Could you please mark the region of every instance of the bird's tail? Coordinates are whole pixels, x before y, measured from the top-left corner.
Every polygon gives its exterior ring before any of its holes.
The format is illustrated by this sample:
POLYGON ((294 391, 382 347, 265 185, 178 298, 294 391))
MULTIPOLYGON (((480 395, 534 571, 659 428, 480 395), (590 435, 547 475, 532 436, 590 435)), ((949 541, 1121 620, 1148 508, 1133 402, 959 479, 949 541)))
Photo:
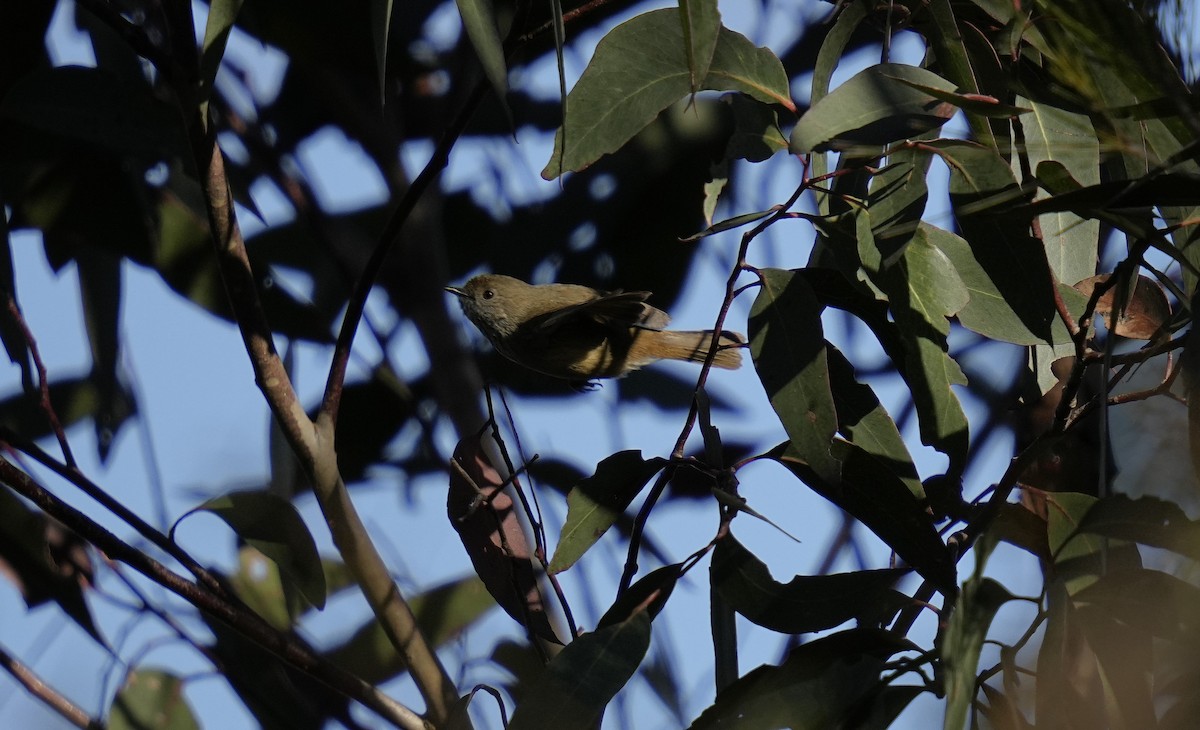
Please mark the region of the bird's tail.
MULTIPOLYGON (((663 331, 656 333, 658 354, 665 358, 697 362, 704 362, 707 358, 714 334, 713 329, 703 331, 663 331)), ((741 347, 745 342, 744 335, 723 329, 718 339, 718 349, 713 360, 714 366, 726 369, 738 369, 742 363, 741 347)))

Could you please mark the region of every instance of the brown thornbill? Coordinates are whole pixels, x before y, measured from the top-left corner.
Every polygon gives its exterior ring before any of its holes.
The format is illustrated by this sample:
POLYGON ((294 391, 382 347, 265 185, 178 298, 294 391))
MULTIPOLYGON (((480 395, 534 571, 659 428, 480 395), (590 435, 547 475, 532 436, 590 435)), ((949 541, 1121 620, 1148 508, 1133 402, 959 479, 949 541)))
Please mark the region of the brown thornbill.
MULTIPOLYGON (((477 275, 460 288, 446 286, 446 290, 458 296, 465 314, 502 355, 521 365, 544 374, 573 381, 619 377, 658 360, 669 359, 702 362, 707 358, 714 331, 672 331, 664 329, 670 320, 665 312, 645 303, 651 292, 603 292, 582 285, 562 284, 531 285, 506 275, 477 275)), ((721 331, 713 365, 732 370, 741 365, 740 347, 746 340, 738 332, 721 331)))

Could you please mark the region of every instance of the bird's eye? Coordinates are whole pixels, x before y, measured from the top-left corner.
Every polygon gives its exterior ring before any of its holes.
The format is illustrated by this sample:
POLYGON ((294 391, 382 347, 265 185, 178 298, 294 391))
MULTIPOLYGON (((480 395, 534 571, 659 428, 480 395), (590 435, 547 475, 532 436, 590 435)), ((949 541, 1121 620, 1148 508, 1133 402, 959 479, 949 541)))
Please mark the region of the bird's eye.
POLYGON ((488 289, 483 292, 483 299, 492 299, 495 295, 493 290, 488 289))

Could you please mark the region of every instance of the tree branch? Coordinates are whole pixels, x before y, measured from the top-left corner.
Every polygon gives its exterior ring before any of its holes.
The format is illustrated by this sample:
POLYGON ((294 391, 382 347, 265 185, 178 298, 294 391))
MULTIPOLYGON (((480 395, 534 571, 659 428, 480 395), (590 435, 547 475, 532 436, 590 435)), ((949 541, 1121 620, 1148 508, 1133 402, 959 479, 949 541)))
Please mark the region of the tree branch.
POLYGON ((0 481, 81 536, 112 559, 122 562, 248 638, 290 665, 370 708, 399 727, 409 730, 429 730, 429 726, 413 711, 388 697, 376 688, 317 654, 291 637, 277 631, 256 614, 240 605, 228 601, 199 585, 183 578, 142 551, 126 543, 79 511, 59 499, 6 459, 0 456, 0 481))

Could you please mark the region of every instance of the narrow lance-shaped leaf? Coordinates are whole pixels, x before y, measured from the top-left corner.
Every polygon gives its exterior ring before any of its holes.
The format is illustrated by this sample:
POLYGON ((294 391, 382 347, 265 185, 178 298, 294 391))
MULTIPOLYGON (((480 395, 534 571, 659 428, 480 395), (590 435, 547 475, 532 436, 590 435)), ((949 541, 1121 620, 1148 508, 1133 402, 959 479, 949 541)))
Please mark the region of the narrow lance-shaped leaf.
POLYGON ((707 76, 721 28, 721 20, 716 0, 679 0, 678 6, 685 51, 687 59, 692 94, 699 91, 703 81, 707 76))
POLYGON ((492 0, 455 0, 468 37, 483 67, 485 74, 506 114, 511 116, 507 100, 508 94, 507 66, 504 53, 502 37, 498 28, 496 12, 492 0))
POLYGON ((965 469, 968 445, 968 422, 952 386, 966 384, 966 376, 948 352, 949 317, 957 313, 968 301, 968 293, 949 260, 926 236, 931 227, 920 227, 905 249, 901 260, 880 272, 877 278, 888 295, 891 311, 905 343, 906 358, 905 379, 912 393, 919 418, 922 441, 950 457, 950 474, 961 475, 965 469))
POLYGON ((873 456, 899 477, 916 498, 925 500, 925 493, 916 468, 896 425, 870 386, 856 380, 853 365, 840 351, 826 343, 831 388, 838 419, 838 430, 846 439, 873 456))
POLYGON ((830 444, 837 429, 837 417, 830 385, 820 313, 822 308, 805 279, 788 271, 768 269, 761 272, 761 289, 751 309, 748 325, 754 365, 768 397, 792 443, 796 454, 826 481, 832 483, 840 482, 840 466, 830 453, 830 444))
POLYGON ((798 121, 791 134, 790 149, 795 154, 832 149, 841 150, 859 146, 877 146, 913 137, 945 124, 955 112, 954 106, 902 81, 910 81, 950 92, 956 90, 954 85, 930 71, 914 66, 899 64, 879 64, 860 72, 813 105, 798 121))
POLYGON ((206 102, 211 92, 224 53, 228 38, 244 0, 212 0, 209 6, 201 57, 201 100, 206 102))
POLYGON ((963 728, 976 692, 976 672, 981 650, 989 628, 999 608, 1013 597, 1002 585, 990 578, 973 578, 965 583, 962 594, 953 614, 941 648, 941 653, 945 668, 947 698, 944 727, 948 729, 963 728))
POLYGON ((387 54, 393 2, 392 0, 370 0, 371 24, 373 47, 376 60, 376 68, 379 86, 381 106, 386 103, 386 82, 387 54))
POLYGON ((611 455, 598 464, 595 473, 575 486, 568 495, 568 515, 561 532, 560 540, 548 569, 550 573, 559 573, 568 569, 611 527, 649 480, 667 462, 661 458, 643 459, 639 450, 628 450, 611 455))
POLYGON ((643 610, 622 621, 604 627, 576 638, 551 660, 541 678, 528 692, 518 706, 508 730, 548 730, 571 727, 589 727, 600 718, 606 706, 635 673, 650 646, 651 628, 651 615, 643 610))

